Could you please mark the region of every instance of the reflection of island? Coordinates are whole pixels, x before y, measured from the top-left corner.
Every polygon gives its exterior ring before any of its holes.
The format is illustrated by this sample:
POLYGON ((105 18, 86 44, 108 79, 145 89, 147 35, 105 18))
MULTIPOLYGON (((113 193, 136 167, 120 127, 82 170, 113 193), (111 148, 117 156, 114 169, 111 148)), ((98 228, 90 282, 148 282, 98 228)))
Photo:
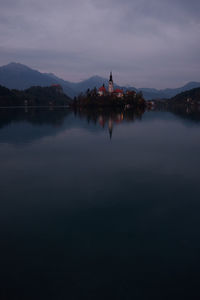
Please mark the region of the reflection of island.
MULTIPOLYGON (((70 130, 72 128, 81 128, 94 133, 99 133, 103 129, 109 132, 110 138, 112 138, 114 127, 129 122, 133 122, 137 120, 141 120, 145 109, 118 109, 86 109, 80 108, 75 110, 71 110, 66 108, 57 108, 53 107, 45 108, 31 108, 25 107, 27 108, 8 109, 4 108, 0 109, 0 143, 15 143, 13 144, 29 143, 48 136, 54 136, 66 130, 70 130)), ((166 115, 161 112, 169 112, 176 115, 181 119, 187 119, 189 124, 196 122, 200 122, 200 110, 195 106, 183 106, 179 107, 167 108, 161 107, 155 108, 153 114, 147 109, 146 118, 159 118, 166 115)))
POLYGON ((109 132, 110 138, 112 138, 113 130, 114 126, 124 122, 133 122, 138 119, 141 120, 143 114, 145 110, 140 108, 137 109, 121 110, 120 109, 116 110, 112 110, 106 109, 102 110, 84 109, 74 110, 74 114, 78 116, 79 118, 83 118, 87 119, 88 123, 92 122, 99 125, 103 128, 107 128, 109 132))

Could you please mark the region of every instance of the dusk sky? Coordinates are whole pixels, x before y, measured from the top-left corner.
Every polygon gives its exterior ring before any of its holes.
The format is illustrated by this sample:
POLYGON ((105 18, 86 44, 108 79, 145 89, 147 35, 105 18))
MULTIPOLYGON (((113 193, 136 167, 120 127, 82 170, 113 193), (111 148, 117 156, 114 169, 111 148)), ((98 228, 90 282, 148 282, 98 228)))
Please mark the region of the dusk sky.
POLYGON ((152 87, 156 88, 177 87, 191 81, 200 81, 200 0, 88 0, 0 0, 0 66, 12 62, 19 62, 25 64, 42 72, 53 72, 58 76, 70 81, 79 81, 94 75, 106 77, 111 69, 114 73, 114 80, 121 84, 128 84, 138 87, 152 87))

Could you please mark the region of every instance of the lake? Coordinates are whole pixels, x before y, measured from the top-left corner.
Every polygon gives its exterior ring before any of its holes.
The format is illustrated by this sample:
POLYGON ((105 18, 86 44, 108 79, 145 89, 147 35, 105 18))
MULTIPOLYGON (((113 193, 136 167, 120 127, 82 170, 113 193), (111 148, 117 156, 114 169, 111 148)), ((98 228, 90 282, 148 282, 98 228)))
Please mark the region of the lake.
POLYGON ((199 299, 200 273, 200 112, 187 110, 165 111, 114 111, 79 111, 73 112, 66 109, 0 109, 0 299, 68 299, 199 299))

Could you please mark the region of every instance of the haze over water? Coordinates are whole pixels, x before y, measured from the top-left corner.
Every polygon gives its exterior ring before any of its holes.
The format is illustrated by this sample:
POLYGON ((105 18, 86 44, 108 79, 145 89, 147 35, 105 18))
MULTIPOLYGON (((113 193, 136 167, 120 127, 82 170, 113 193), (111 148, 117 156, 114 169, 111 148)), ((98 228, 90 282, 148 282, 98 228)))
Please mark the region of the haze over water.
POLYGON ((199 299, 200 265, 200 187, 199 183, 200 173, 200 114, 187 112, 169 112, 163 111, 115 113, 106 112, 96 113, 87 111, 76 113, 66 110, 0 110, 0 190, 1 194, 0 207, 0 299, 169 299, 199 299))

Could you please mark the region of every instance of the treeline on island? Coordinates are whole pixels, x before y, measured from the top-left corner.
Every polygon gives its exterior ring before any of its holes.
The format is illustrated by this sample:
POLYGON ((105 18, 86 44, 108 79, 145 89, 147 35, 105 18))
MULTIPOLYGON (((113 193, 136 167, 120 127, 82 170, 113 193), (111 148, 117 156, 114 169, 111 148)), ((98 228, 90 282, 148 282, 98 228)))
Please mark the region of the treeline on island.
POLYGON ((0 87, 0 106, 2 107, 15 106, 65 106, 70 104, 71 100, 67 95, 63 93, 62 87, 59 85, 51 85, 53 86, 45 87, 35 86, 22 91, 13 89, 14 90, 11 90, 5 87, 1 86, 0 87))
POLYGON ((108 94, 100 96, 98 95, 97 90, 95 87, 92 91, 88 89, 86 93, 85 94, 81 94, 77 97, 75 97, 72 106, 77 107, 89 108, 102 107, 108 107, 106 108, 115 107, 120 107, 122 108, 126 106, 131 108, 138 107, 145 107, 146 103, 146 102, 141 91, 137 93, 133 91, 128 93, 124 93, 122 97, 119 97, 113 93, 114 94, 108 94))

